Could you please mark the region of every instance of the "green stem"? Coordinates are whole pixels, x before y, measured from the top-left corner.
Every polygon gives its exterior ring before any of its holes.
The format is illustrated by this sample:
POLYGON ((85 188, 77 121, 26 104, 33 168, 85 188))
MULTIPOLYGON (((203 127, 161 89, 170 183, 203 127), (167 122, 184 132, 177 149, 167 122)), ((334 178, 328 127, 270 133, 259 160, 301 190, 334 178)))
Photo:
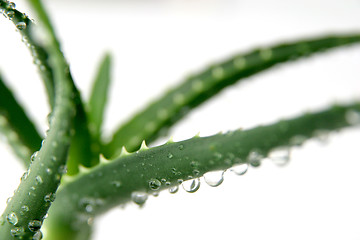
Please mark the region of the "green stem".
POLYGON ((351 105, 337 106, 319 112, 308 114, 288 120, 283 120, 271 125, 261 126, 245 131, 240 130, 207 137, 195 137, 191 139, 179 142, 169 142, 164 145, 148 149, 144 147, 134 153, 124 153, 113 161, 104 161, 99 165, 83 171, 79 175, 66 180, 59 191, 57 200, 54 204, 45 223, 49 232, 48 239, 56 240, 61 239, 77 239, 77 232, 85 232, 88 227, 88 220, 95 216, 104 212, 115 206, 129 202, 134 192, 142 192, 148 194, 178 185, 180 181, 198 178, 207 172, 217 170, 224 170, 239 164, 248 163, 256 165, 261 163, 253 160, 254 156, 267 156, 270 151, 280 147, 288 148, 292 146, 301 144, 305 140, 315 136, 320 131, 333 131, 356 124, 360 124, 360 104, 356 103, 351 105))

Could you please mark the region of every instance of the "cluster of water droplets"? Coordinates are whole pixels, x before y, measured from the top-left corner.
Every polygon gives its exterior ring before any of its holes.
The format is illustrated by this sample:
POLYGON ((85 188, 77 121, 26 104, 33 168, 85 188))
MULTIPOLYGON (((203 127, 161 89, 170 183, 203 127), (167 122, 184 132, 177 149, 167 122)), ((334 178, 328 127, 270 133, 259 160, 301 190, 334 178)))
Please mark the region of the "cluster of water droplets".
POLYGON ((96 209, 104 205, 104 200, 99 198, 85 197, 81 199, 80 198, 79 204, 79 208, 84 212, 88 214, 93 214, 96 209))
MULTIPOLYGON (((10 212, 6 217, 7 222, 12 225, 14 226, 14 227, 10 229, 10 233, 13 237, 21 239, 25 235, 25 231, 24 227, 18 226, 17 226, 19 222, 19 218, 15 212, 10 212)), ((27 225, 28 230, 35 233, 32 239, 34 240, 38 240, 42 239, 42 234, 40 230, 40 229, 42 225, 42 220, 38 220, 34 219, 36 220, 30 220, 27 225)), ((23 205, 20 211, 20 215, 24 215, 29 211, 29 207, 25 205, 23 205)), ((1 225, 5 224, 2 220, 1 225)))
MULTIPOLYGON (((2 8, 0 9, 0 13, 1 13, 10 20, 13 20, 15 16, 15 7, 16 7, 15 3, 11 2, 7 2, 7 6, 6 8, 2 8)), ((28 17, 24 14, 23 15, 22 17, 23 19, 15 23, 17 29, 21 31, 22 30, 26 29, 27 25, 25 21, 21 21, 24 20, 28 17)))

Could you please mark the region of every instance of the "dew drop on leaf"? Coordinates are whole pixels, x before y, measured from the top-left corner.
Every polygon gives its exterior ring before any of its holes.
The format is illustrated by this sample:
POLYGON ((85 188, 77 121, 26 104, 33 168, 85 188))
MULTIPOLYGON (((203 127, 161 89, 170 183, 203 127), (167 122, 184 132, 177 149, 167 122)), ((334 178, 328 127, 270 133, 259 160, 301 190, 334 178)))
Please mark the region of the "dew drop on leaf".
POLYGON ((176 193, 177 191, 178 193, 179 187, 180 186, 175 185, 177 186, 174 186, 170 188, 169 187, 169 192, 172 194, 176 193))
POLYGON ((204 179, 207 184, 212 187, 216 187, 220 185, 223 182, 224 178, 224 171, 222 170, 218 171, 214 171, 208 172, 204 174, 204 179))
POLYGON ((58 170, 59 174, 61 174, 62 175, 67 173, 67 167, 65 165, 61 165, 58 170))
POLYGON ((16 5, 14 2, 8 2, 8 8, 11 9, 15 9, 16 5))
POLYGON ((12 212, 7 215, 7 220, 10 224, 15 225, 18 223, 18 218, 15 212, 12 212))
POLYGON ((113 181, 112 180, 111 185, 117 188, 119 188, 121 186, 121 182, 119 181, 113 181))
POLYGON ((87 213, 92 213, 94 211, 95 201, 95 200, 91 198, 85 198, 87 197, 83 198, 79 201, 79 207, 84 211, 87 213))
POLYGON ((27 171, 25 172, 24 173, 21 178, 21 181, 27 180, 26 179, 28 176, 29 172, 27 171))
POLYGON ((32 239, 33 240, 40 240, 44 237, 43 236, 41 231, 39 231, 35 233, 32 239))
POLYGON ((29 222, 28 225, 29 230, 33 232, 38 232, 36 231, 40 230, 42 223, 41 221, 37 220, 33 220, 29 222))
POLYGON ((56 197, 56 195, 54 193, 50 193, 46 195, 45 194, 44 201, 47 202, 54 202, 56 197))
POLYGON ((301 135, 299 135, 292 137, 290 140, 290 144, 294 146, 300 146, 305 142, 307 138, 306 137, 301 135))
POLYGON ((244 164, 240 164, 235 166, 231 168, 230 167, 230 171, 236 174, 237 175, 243 175, 247 172, 249 164, 247 163, 242 163, 244 164))
POLYGON ((22 207, 21 205, 20 215, 24 215, 29 211, 29 207, 25 205, 23 205, 22 207))
POLYGON ((268 156, 272 161, 272 162, 278 166, 283 166, 287 165, 290 160, 290 151, 289 147, 278 147, 280 148, 276 148, 269 152, 268 156))
POLYGON ((16 25, 17 29, 22 30, 26 29, 27 26, 25 22, 18 22, 16 25))
POLYGON ((35 151, 31 156, 30 160, 32 161, 30 162, 33 162, 37 156, 38 155, 38 151, 35 151))
POLYGON ((151 179, 149 182, 149 186, 151 190, 158 190, 161 186, 161 182, 157 179, 151 179))
POLYGON ((131 200, 135 203, 141 206, 142 205, 145 203, 148 198, 148 195, 146 193, 140 192, 133 192, 131 195, 131 200))
POLYGON ((174 158, 173 157, 173 154, 172 153, 168 153, 167 157, 170 159, 174 158))
POLYGON ((349 125, 355 125, 360 124, 360 112, 358 111, 352 110, 348 110, 345 114, 345 119, 349 125))
POLYGON ((16 238, 19 238, 24 236, 24 228, 22 227, 17 227, 12 229, 11 228, 10 233, 11 235, 16 238))
POLYGON ((36 185, 42 184, 43 182, 43 180, 41 176, 39 175, 38 175, 35 177, 36 185))
POLYGON ((329 140, 329 131, 327 130, 318 130, 314 132, 314 136, 316 139, 317 140, 322 144, 327 144, 329 140))
POLYGON ((199 178, 195 178, 197 179, 191 179, 183 182, 182 185, 183 189, 187 192, 192 193, 196 192, 200 187, 200 182, 199 178))
POLYGON ((261 165, 261 161, 264 157, 263 156, 260 152, 256 151, 251 151, 248 156, 248 161, 251 166, 255 167, 259 167, 261 165))
POLYGON ((8 10, 6 14, 10 21, 11 20, 12 20, 15 15, 15 12, 11 10, 9 12, 8 10))

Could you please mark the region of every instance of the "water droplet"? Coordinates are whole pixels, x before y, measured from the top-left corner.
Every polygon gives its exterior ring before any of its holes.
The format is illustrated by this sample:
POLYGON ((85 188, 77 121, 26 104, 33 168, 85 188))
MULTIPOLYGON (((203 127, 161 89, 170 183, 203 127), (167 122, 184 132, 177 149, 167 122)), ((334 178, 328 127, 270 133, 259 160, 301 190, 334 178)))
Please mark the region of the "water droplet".
POLYGON ((23 237, 24 235, 24 228, 22 227, 17 227, 12 229, 11 228, 10 232, 13 237, 18 238, 23 237))
POLYGON ((8 10, 6 14, 10 21, 11 20, 12 20, 15 15, 15 12, 11 10, 9 12, 8 10))
MULTIPOLYGON (((52 156, 51 159, 53 162, 56 162, 57 159, 56 156, 52 156)), ((53 145, 54 145, 54 144, 53 143, 53 145)))
POLYGON ((180 186, 175 185, 177 186, 174 186, 170 188, 169 187, 169 192, 172 194, 176 193, 177 191, 178 193, 179 187, 180 186))
POLYGON ((216 187, 220 185, 223 182, 224 178, 224 171, 222 170, 218 171, 214 171, 208 172, 204 174, 204 179, 207 184, 212 187, 216 187))
POLYGON ((240 70, 245 68, 246 64, 246 61, 244 57, 240 56, 241 57, 237 57, 234 61, 233 63, 236 68, 240 69, 240 70))
POLYGON ((131 198, 133 202, 141 206, 142 205, 145 203, 148 198, 148 195, 146 193, 140 192, 134 192, 131 194, 131 198))
POLYGON ((183 182, 182 185, 183 189, 187 192, 192 193, 196 192, 200 187, 200 182, 199 178, 195 178, 197 179, 191 179, 183 182))
POLYGON ((178 147, 179 150, 183 150, 184 149, 184 145, 182 144, 181 143, 178 147))
POLYGON ((91 217, 87 219, 87 224, 90 226, 92 226, 94 221, 94 218, 91 217))
POLYGON ((42 184, 43 182, 43 180, 41 176, 39 175, 38 174, 35 178, 36 182, 36 185, 42 184))
POLYGON ((192 90, 196 92, 200 92, 204 90, 204 84, 199 80, 195 80, 192 84, 192 90))
POLYGON ((345 118, 348 124, 353 125, 355 125, 360 124, 360 112, 358 111, 352 110, 348 110, 345 114, 345 118))
POLYGON ((247 172, 249 164, 247 163, 242 163, 244 164, 240 164, 235 166, 231 168, 230 167, 230 171, 231 171, 238 175, 243 175, 247 172))
POLYGON ((173 154, 172 153, 168 153, 167 157, 170 159, 174 158, 173 157, 173 154))
POLYGON ((217 79, 220 79, 224 77, 224 69, 221 67, 214 67, 216 68, 212 69, 212 76, 217 79))
POLYGON ((263 155, 259 152, 255 150, 253 151, 251 151, 248 156, 248 161, 251 166, 255 167, 259 167, 261 164, 261 160, 264 158, 263 155))
POLYGON ((272 55, 272 50, 270 49, 264 48, 266 49, 261 49, 259 52, 260 58, 265 61, 267 61, 271 59, 272 55))
POLYGON ((8 8, 11 9, 15 9, 16 5, 14 2, 8 2, 8 8))
POLYGON ((15 212, 11 212, 11 213, 7 215, 7 220, 10 224, 15 225, 18 223, 18 218, 15 212))
POLYGON ((17 29, 22 30, 26 29, 27 26, 25 22, 18 22, 16 25, 17 29))
POLYGON ((33 220, 29 222, 28 225, 29 230, 33 232, 38 232, 36 231, 40 230, 42 223, 41 221, 37 220, 33 220))
POLYGON ((33 240, 40 240, 44 237, 43 236, 41 231, 39 231, 35 233, 32 239, 33 240))
POLYGON ((116 187, 117 188, 119 188, 121 186, 121 182, 119 181, 112 181, 111 184, 112 185, 116 187))
POLYGON ((329 141, 329 131, 327 130, 316 130, 314 133, 314 137, 322 144, 327 144, 329 141))
POLYGON ((159 192, 157 191, 153 192, 152 191, 152 195, 155 197, 158 197, 159 196, 159 192))
POLYGON ((192 172, 194 176, 198 176, 200 173, 200 171, 196 169, 195 168, 192 172))
POLYGON ((84 198, 79 201, 79 207, 84 210, 84 211, 88 213, 92 213, 94 209, 95 201, 92 199, 88 198, 84 198))
POLYGON ((196 161, 192 161, 191 160, 190 165, 192 168, 197 168, 199 165, 200 164, 196 161))
POLYGON ((35 151, 31 156, 30 160, 32 161, 30 162, 33 162, 37 156, 38 155, 38 151, 35 151))
POLYGON ((20 215, 24 215, 29 211, 29 207, 25 205, 24 204, 21 208, 20 213, 20 215))
POLYGON ((49 168, 46 169, 47 174, 51 175, 52 174, 52 170, 49 168))
POLYGON ((289 163, 290 157, 290 148, 288 147, 278 147, 280 148, 276 148, 269 153, 268 156, 277 166, 284 166, 289 163))
POLYGON ((48 213, 46 213, 43 218, 43 220, 47 218, 48 218, 48 213))
POLYGON ((47 202, 54 202, 56 197, 56 194, 54 193, 50 193, 44 196, 44 201, 47 202))
POLYGON ((158 190, 161 186, 161 182, 157 179, 151 179, 149 182, 149 186, 151 190, 158 190))
POLYGON ((58 170, 59 174, 62 174, 63 175, 67 173, 67 167, 65 165, 61 165, 58 170))
POLYGON ((10 204, 9 203, 12 199, 12 197, 9 197, 8 199, 7 197, 6 204, 10 204))
POLYGON ((301 135, 299 135, 292 137, 290 140, 290 144, 294 146, 301 146, 307 139, 306 137, 301 135))

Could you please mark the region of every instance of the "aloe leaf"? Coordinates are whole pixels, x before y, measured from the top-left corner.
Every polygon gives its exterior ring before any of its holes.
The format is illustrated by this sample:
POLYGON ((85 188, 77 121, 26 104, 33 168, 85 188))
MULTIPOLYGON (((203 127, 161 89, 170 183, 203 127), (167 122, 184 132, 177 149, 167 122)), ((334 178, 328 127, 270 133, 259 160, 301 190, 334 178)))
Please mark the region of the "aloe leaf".
POLYGON ((89 128, 92 135, 96 144, 99 146, 101 135, 101 129, 105 107, 107 101, 108 91, 111 79, 111 66, 112 62, 110 54, 106 54, 102 60, 97 73, 92 89, 88 105, 89 128))
MULTIPOLYGON (((81 96, 74 83, 69 72, 69 77, 71 80, 74 90, 74 99, 76 106, 76 113, 73 124, 74 133, 71 141, 72 143, 69 151, 68 170, 68 174, 77 174, 79 164, 86 166, 91 166, 98 163, 98 156, 91 148, 91 140, 88 126, 87 117, 81 97, 81 96)), ((30 32, 25 31, 26 35, 25 36, 26 43, 29 45, 33 55, 35 57, 34 62, 38 64, 43 77, 47 77, 45 82, 46 86, 48 84, 47 88, 49 93, 50 100, 52 95, 50 90, 55 91, 54 90, 53 78, 54 78, 51 67, 50 68, 48 57, 50 53, 47 46, 41 47, 35 43, 34 39, 30 32)), ((49 36, 55 36, 54 30, 40 2, 36 0, 30 0, 29 2, 33 7, 41 20, 49 36)), ((19 12, 12 7, 11 11, 15 12, 15 16, 20 15, 19 19, 25 19, 27 25, 31 26, 33 25, 27 16, 19 12)), ((52 39, 53 42, 51 44, 60 48, 60 44, 56 39, 52 39)), ((1 2, 4 6, 8 6, 9 2, 1 0, 1 2)), ((25 30, 30 28, 26 27, 21 33, 25 30)), ((14 16, 11 20, 15 20, 14 16)), ((8 13, 8 10, 3 11, 8 13)))
MULTIPOLYGON (((49 239, 75 239, 76 231, 82 232, 82 226, 87 229, 87 220, 116 206, 134 200, 139 204, 144 203, 141 194, 150 194, 169 188, 178 186, 180 182, 201 177, 206 172, 217 170, 224 170, 240 164, 251 164, 257 167, 261 162, 259 156, 265 157, 274 149, 283 148, 287 149, 295 145, 300 145, 307 139, 318 136, 319 131, 334 131, 360 123, 360 102, 349 105, 338 105, 322 111, 307 114, 287 120, 282 120, 274 124, 257 127, 243 131, 239 130, 207 137, 195 137, 191 139, 179 142, 170 141, 164 145, 148 149, 143 143, 139 151, 130 154, 123 148, 122 155, 111 161, 103 160, 99 165, 89 169, 83 169, 77 176, 64 179, 64 183, 58 193, 58 197, 49 213, 49 218, 46 222, 46 226, 49 230, 49 239), (72 230, 71 225, 76 225, 78 229, 72 230)), ((195 183, 190 191, 196 191, 197 187, 195 183)))
POLYGON ((80 93, 75 89, 74 95, 75 95, 74 102, 75 100, 76 114, 73 123, 73 127, 74 133, 71 140, 71 145, 69 151, 69 157, 67 163, 68 175, 73 175, 78 173, 78 169, 80 165, 84 166, 89 167, 96 165, 99 161, 99 155, 97 150, 93 148, 91 135, 88 126, 88 118, 81 99, 80 93))
POLYGON ((239 54, 220 63, 216 64, 212 67, 192 76, 184 82, 177 86, 154 102, 146 108, 138 113, 132 118, 119 127, 113 135, 111 141, 105 145, 103 151, 106 157, 114 157, 119 153, 121 146, 125 146, 130 152, 136 150, 144 139, 149 143, 155 139, 168 128, 184 116, 193 108, 199 105, 219 92, 226 87, 259 72, 267 69, 277 64, 313 54, 328 49, 359 42, 360 38, 359 34, 345 35, 328 36, 315 39, 307 39, 290 43, 285 43, 269 47, 261 48, 247 53, 239 54))
POLYGON ((49 65, 48 60, 48 54, 45 50, 40 42, 36 40, 33 32, 36 27, 26 14, 22 13, 15 9, 15 4, 11 2, 1 0, 0 3, 0 13, 2 12, 7 18, 13 22, 18 30, 22 36, 22 40, 26 45, 28 47, 33 58, 34 63, 37 65, 40 75, 44 83, 47 93, 48 98, 51 108, 53 107, 54 103, 54 83, 52 70, 49 65))
MULTIPOLYGON (((36 10, 45 24, 49 41, 48 51, 52 68, 54 71, 55 102, 48 133, 39 151, 33 155, 29 169, 24 174, 21 182, 7 206, 0 219, 0 239, 15 239, 13 237, 27 239, 40 239, 41 232, 39 230, 50 206, 55 197, 55 193, 60 183, 61 177, 64 172, 70 140, 72 120, 75 114, 75 107, 73 98, 74 92, 73 84, 70 75, 68 66, 60 49, 60 46, 52 29, 50 23, 40 2, 33 1, 37 7, 36 10)), ((7 11, 10 3, 7 2, 7 11)))
POLYGON ((1 74, 0 77, 0 132, 4 134, 9 144, 22 162, 27 168, 30 163, 30 158, 31 154, 40 148, 42 138, 38 132, 33 122, 29 118, 22 107, 18 102, 14 96, 11 90, 7 87, 3 81, 1 74))

